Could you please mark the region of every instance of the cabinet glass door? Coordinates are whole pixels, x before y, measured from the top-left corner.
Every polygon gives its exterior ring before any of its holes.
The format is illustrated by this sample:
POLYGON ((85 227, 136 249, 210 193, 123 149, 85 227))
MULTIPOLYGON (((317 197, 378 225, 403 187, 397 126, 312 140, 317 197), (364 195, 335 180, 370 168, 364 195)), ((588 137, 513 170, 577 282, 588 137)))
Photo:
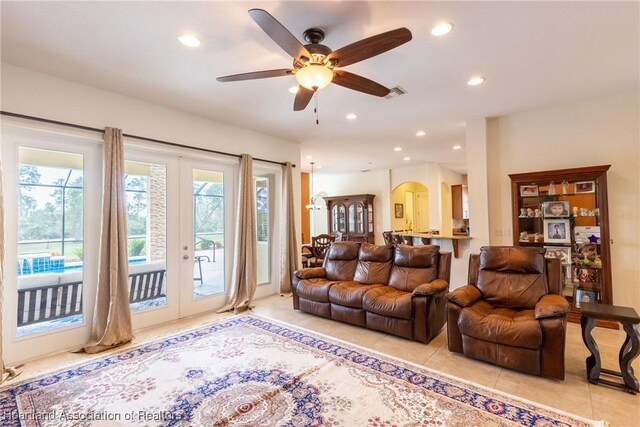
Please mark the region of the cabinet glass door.
POLYGON ((346 210, 343 204, 338 204, 333 206, 331 211, 332 221, 332 228, 331 226, 333 232, 346 232, 346 210))
POLYGON ((349 233, 364 233, 363 208, 362 204, 358 203, 355 203, 350 205, 348 209, 349 227, 349 233))

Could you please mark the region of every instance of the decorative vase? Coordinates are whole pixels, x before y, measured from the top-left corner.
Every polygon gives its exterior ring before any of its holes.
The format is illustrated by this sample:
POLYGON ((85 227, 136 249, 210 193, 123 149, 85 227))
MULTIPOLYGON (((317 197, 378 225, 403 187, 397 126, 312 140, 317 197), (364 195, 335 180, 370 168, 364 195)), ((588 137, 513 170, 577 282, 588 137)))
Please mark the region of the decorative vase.
POLYGON ((562 194, 568 194, 569 183, 565 180, 566 181, 562 181, 561 186, 562 184, 562 194))
POLYGON ((549 195, 556 195, 555 183, 553 181, 549 183, 548 194, 549 195))

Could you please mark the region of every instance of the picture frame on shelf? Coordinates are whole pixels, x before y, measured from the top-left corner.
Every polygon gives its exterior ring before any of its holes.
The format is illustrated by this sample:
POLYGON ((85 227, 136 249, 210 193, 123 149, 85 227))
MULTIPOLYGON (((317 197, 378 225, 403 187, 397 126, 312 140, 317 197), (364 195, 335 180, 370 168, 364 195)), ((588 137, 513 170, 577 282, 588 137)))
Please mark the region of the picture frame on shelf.
POLYGON ((596 268, 585 266, 576 266, 573 270, 573 274, 572 283, 591 284, 594 286, 599 283, 598 272, 596 268))
POLYGON ((520 185, 520 196, 523 197, 534 196, 538 196, 539 194, 539 190, 537 185, 520 185))
POLYGON ((542 206, 543 214, 545 218, 556 218, 569 217, 570 213, 570 207, 568 201, 561 201, 549 201, 543 202, 542 206))
POLYGON ((570 223, 569 219, 545 219, 543 223, 544 227, 543 231, 544 233, 544 243, 571 243, 571 236, 570 223))
POLYGON ((595 181, 579 181, 574 183, 574 193, 577 194, 590 193, 594 193, 595 191, 595 181))
POLYGON ((580 308, 582 303, 588 302, 589 303, 593 303, 597 302, 597 296, 595 291, 578 288, 575 289, 574 305, 576 308, 580 308))
POLYGON ((545 246, 545 255, 544 253, 545 258, 555 258, 560 259, 561 263, 565 265, 571 264, 571 246, 545 246))
POLYGON ((404 217, 403 208, 403 204, 399 203, 395 203, 394 206, 395 218, 402 218, 404 217))

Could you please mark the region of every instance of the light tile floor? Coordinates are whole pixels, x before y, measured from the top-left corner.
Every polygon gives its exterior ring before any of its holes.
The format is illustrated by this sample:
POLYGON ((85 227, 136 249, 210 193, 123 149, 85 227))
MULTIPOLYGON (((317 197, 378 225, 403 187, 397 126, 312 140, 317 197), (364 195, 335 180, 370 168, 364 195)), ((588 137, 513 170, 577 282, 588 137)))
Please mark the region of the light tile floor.
MULTIPOLYGON (((444 330, 428 344, 421 344, 386 334, 330 320, 293 310, 291 297, 272 296, 255 301, 254 314, 281 321, 403 359, 470 381, 523 398, 591 419, 608 421, 612 426, 640 426, 640 394, 632 395, 623 391, 605 386, 589 384, 586 379, 585 358, 590 354, 582 342, 580 326, 572 323, 568 324, 567 342, 565 354, 566 376, 564 381, 546 379, 520 373, 463 357, 448 350, 446 334, 444 330)), ((188 328, 200 326, 214 320, 232 315, 209 313, 188 318, 136 332, 136 341, 121 349, 188 328)), ((616 370, 618 353, 625 336, 621 330, 595 328, 593 334, 600 348, 604 367, 616 370)), ((88 360, 103 355, 81 355, 70 353, 63 353, 28 363, 20 379, 76 362, 88 360)), ((640 357, 632 363, 636 372, 640 372, 640 357)))

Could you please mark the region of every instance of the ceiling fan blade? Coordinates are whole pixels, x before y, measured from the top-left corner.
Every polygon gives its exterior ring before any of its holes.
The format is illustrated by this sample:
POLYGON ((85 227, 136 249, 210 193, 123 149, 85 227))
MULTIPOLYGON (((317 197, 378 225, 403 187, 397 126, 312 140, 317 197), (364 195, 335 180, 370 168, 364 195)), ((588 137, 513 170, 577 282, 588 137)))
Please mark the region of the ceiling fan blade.
POLYGON ((385 52, 406 43, 412 39, 412 34, 408 29, 403 27, 373 36, 359 41, 343 47, 331 53, 327 58, 337 60, 336 67, 342 67, 367 59, 385 52))
POLYGON ((216 80, 220 82, 225 82, 258 79, 274 77, 285 76, 293 74, 291 69, 276 69, 274 70, 269 70, 245 73, 225 76, 219 77, 216 80))
POLYGON ((248 13, 267 35, 286 52, 294 59, 298 59, 302 56, 309 58, 312 56, 299 40, 294 36, 278 21, 274 17, 264 10, 260 9, 250 9, 248 13))
POLYGON ((310 101, 313 96, 315 92, 306 88, 302 86, 299 86, 296 95, 294 103, 294 111, 300 111, 304 110, 310 101))
POLYGON ((376 96, 383 97, 390 93, 391 90, 373 81, 358 75, 342 70, 334 70, 334 75, 332 83, 357 91, 376 96))

